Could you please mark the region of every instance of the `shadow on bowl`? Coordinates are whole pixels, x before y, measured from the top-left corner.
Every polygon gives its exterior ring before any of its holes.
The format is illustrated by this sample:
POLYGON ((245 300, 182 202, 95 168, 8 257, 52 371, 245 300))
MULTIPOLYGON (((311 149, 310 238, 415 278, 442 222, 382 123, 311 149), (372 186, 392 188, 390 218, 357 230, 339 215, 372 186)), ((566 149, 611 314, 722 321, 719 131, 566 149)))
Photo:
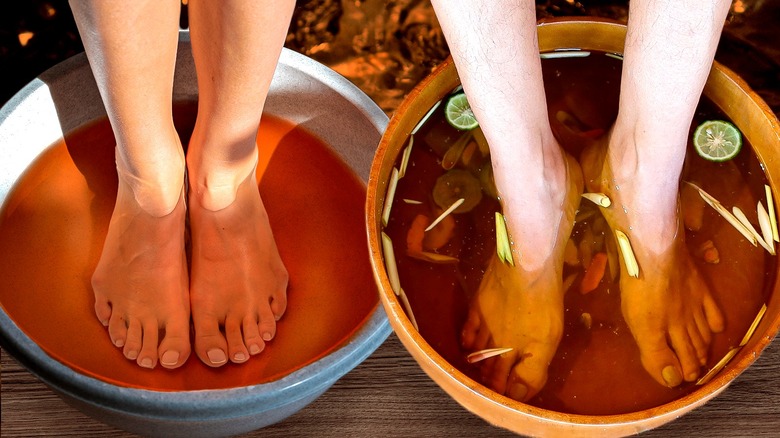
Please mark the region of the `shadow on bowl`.
MULTIPOLYGON (((421 128, 419 124, 433 106, 448 96, 460 84, 454 64, 449 59, 412 92, 393 116, 377 150, 369 181, 366 214, 372 264, 380 295, 395 332, 426 373, 461 405, 491 423, 518 433, 537 436, 619 436, 642 432, 670 421, 713 398, 753 362, 775 336, 780 323, 780 306, 776 274, 778 261, 742 241, 735 243, 740 253, 722 253, 748 265, 749 273, 717 284, 715 293, 727 315, 727 331, 714 338, 707 369, 715 368, 721 358, 733 355, 724 367, 708 380, 670 390, 654 383, 642 368, 630 333, 618 341, 605 342, 609 331, 623 331, 619 303, 601 307, 604 314, 614 317, 612 330, 591 330, 591 322, 581 323, 579 311, 573 323, 565 327, 569 334, 573 325, 586 326, 587 337, 579 338, 579 346, 565 335, 550 369, 552 375, 544 391, 526 405, 496 393, 478 382, 479 373, 465 361, 466 352, 460 350, 459 335, 466 312, 468 290, 478 284, 484 265, 465 266, 474 261, 475 256, 460 254, 471 259, 457 261, 457 270, 410 259, 403 243, 409 245, 411 233, 395 230, 400 222, 409 227, 414 215, 401 199, 426 202, 431 195, 410 187, 437 176, 407 173, 416 183, 408 186, 402 179, 392 191, 395 196, 389 222, 382 217, 394 167, 400 166, 412 131, 417 129, 412 155, 427 145, 432 149, 418 154, 413 169, 424 167, 427 159, 441 172, 441 152, 431 145, 434 132, 450 129, 434 115, 421 128), (405 296, 395 296, 387 267, 389 256, 383 249, 383 232, 390 237, 405 296), (750 338, 742 347, 737 347, 764 303, 768 309, 750 338), (604 368, 588 373, 596 363, 593 357, 607 358, 604 368), (583 372, 553 377, 554 367, 583 372), (744 296, 733 292, 728 282, 738 282, 744 296), (446 276, 447 269, 476 275, 446 276), (582 352, 582 345, 591 345, 590 357, 582 352), (407 308, 413 309, 416 322, 411 319, 407 308), (423 280, 426 285, 415 290, 423 280)), ((715 111, 738 125, 754 154, 744 154, 741 172, 761 175, 750 190, 755 196, 764 196, 764 181, 778 194, 780 138, 780 125, 768 107, 742 80, 716 62, 703 92, 715 111)), ((622 53, 626 26, 602 20, 562 19, 538 24, 540 52, 578 49, 609 54, 613 62, 622 53)), ((490 220, 497 205, 481 180, 484 194, 475 211, 485 209, 490 220)), ((481 231, 493 239, 496 231, 489 227, 473 226, 467 233, 473 241, 481 231)), ((739 234, 724 224, 729 240, 740 241, 739 234)), ((587 91, 597 98, 608 99, 602 88, 587 91)), ((555 115, 555 103, 551 107, 554 131, 561 136, 555 115)), ((582 76, 601 76, 580 70, 582 76)), ((469 169, 479 178, 480 169, 469 169)), ((484 245, 494 251, 493 243, 484 245)))
MULTIPOLYGON (((117 184, 113 157, 114 139, 85 55, 79 55, 49 70, 18 93, 0 111, 0 303, 0 338, 3 348, 69 402, 87 414, 119 428, 145 435, 170 436, 222 436, 247 432, 278 422, 306 406, 372 353, 390 334, 389 323, 379 303, 368 260, 364 256, 367 238, 362 234, 365 187, 373 154, 388 118, 363 92, 331 70, 299 54, 284 49, 271 87, 258 140, 261 159, 257 176, 282 258, 290 274, 289 304, 276 336, 263 353, 244 364, 210 368, 193 356, 178 370, 144 370, 122 356, 94 315, 90 277, 99 256, 113 205, 117 184)), ((187 32, 181 33, 173 97, 176 126, 185 145, 195 120, 197 88, 187 32)))

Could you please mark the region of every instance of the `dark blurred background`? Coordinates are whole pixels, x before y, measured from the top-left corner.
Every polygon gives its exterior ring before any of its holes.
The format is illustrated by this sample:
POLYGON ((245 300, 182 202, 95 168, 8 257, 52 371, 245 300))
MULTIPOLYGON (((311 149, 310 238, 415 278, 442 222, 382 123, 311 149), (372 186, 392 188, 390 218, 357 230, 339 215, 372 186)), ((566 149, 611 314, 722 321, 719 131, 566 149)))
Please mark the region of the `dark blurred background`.
MULTIPOLYGON (((305 54, 331 67, 351 80, 368 94, 389 114, 395 109, 406 94, 449 53, 428 0, 298 0, 286 43, 289 48, 305 54)), ((4 103, 32 79, 51 66, 84 50, 66 0, 0 0, 0 104, 4 103)), ((716 58, 743 77, 767 102, 776 113, 780 112, 780 0, 735 0, 727 21, 716 58)), ((621 20, 627 19, 627 0, 536 0, 538 18, 561 16, 598 16, 621 20)), ((187 27, 186 6, 182 15, 182 27, 187 27)))

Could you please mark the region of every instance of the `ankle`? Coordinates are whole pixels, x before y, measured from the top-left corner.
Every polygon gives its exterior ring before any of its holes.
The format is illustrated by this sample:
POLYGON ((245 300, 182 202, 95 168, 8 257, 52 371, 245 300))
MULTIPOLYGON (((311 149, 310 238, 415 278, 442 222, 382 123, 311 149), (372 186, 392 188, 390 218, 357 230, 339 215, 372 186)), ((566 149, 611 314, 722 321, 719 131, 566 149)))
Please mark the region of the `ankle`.
POLYGON ((173 212, 180 200, 183 192, 184 182, 184 161, 183 152, 174 160, 163 160, 159 162, 148 162, 141 166, 129 166, 121 154, 117 151, 116 160, 117 171, 120 187, 124 185, 130 189, 136 202, 143 211, 154 217, 163 217, 173 212))
POLYGON ((198 205, 210 211, 217 211, 227 208, 235 201, 240 185, 250 179, 254 179, 257 162, 257 155, 249 159, 238 162, 230 163, 221 162, 215 163, 204 160, 188 160, 189 178, 189 196, 194 198, 198 205))

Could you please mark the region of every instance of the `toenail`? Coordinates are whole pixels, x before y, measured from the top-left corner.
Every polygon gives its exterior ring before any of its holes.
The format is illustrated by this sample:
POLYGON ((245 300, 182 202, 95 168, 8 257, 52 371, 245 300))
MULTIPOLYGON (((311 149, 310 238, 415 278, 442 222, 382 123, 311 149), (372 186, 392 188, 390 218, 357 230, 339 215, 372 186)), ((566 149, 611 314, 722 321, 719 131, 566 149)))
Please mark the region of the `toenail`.
POLYGON ((138 352, 133 350, 132 350, 127 353, 126 357, 131 360, 135 360, 138 356, 138 352))
POLYGON ((107 320, 102 320, 100 321, 103 326, 106 327, 109 325, 109 321, 107 320))
POLYGON ((141 366, 145 368, 149 368, 149 369, 153 368, 153 363, 152 359, 147 357, 141 360, 140 365, 141 366))
POLYGON ((171 350, 168 350, 162 355, 160 360, 163 365, 171 366, 176 365, 179 359, 179 352, 171 350))
POLYGON ((662 370, 662 376, 668 387, 676 387, 682 383, 682 377, 680 373, 676 367, 669 365, 662 370))
POLYGON ((254 355, 259 353, 263 350, 256 344, 253 344, 249 346, 250 354, 254 355))
POLYGON ((214 349, 207 351, 207 356, 212 364, 219 365, 226 363, 227 359, 225 353, 220 349, 214 349))
POLYGON ((115 346, 120 348, 124 346, 124 340, 122 339, 117 339, 114 343, 115 346))
POLYGON ((528 393, 528 388, 524 385, 519 383, 510 386, 507 395, 512 399, 520 401, 524 401, 528 393))
POLYGON ((273 337, 271 333, 267 332, 265 332, 264 334, 263 332, 262 338, 266 341, 270 341, 273 337))
POLYGON ((239 352, 239 353, 234 354, 234 361, 238 362, 242 362, 246 360, 247 359, 245 354, 243 352, 239 352))

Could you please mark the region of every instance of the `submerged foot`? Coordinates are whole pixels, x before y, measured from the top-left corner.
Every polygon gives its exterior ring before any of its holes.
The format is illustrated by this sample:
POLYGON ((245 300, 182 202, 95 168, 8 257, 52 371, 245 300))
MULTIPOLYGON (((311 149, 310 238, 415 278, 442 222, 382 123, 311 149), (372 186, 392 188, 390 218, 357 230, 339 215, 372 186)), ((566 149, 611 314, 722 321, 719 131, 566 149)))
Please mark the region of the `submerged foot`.
MULTIPOLYGON (((514 223, 508 215, 510 236, 517 242, 521 226, 546 235, 547 243, 534 248, 540 257, 535 261, 521 250, 514 252, 515 266, 510 266, 494 256, 471 303, 467 319, 462 332, 462 345, 468 352, 491 348, 512 348, 512 351, 484 361, 481 365, 482 381, 497 392, 520 401, 527 401, 536 395, 546 383, 549 365, 557 349, 563 330, 563 301, 562 278, 563 250, 570 235, 582 188, 582 176, 578 166, 571 157, 566 156, 560 173, 566 176, 560 179, 563 183, 562 187, 546 187, 546 201, 537 207, 549 206, 549 220, 541 224, 523 224, 524 215, 516 215, 514 223), (525 261, 531 261, 532 267, 528 268, 525 261)), ((506 215, 511 214, 509 209, 505 206, 506 215)))
POLYGON ((137 362, 139 366, 152 369, 159 361, 165 368, 176 368, 185 363, 190 354, 188 274, 184 246, 185 209, 180 179, 178 187, 179 197, 168 203, 175 206, 149 209, 139 205, 139 200, 131 185, 139 183, 124 170, 122 163, 118 159, 119 183, 116 202, 101 256, 92 279, 97 317, 107 327, 113 344, 122 349, 126 358, 137 362))
POLYGON ((628 275, 625 262, 621 257, 620 289, 622 313, 638 345, 643 366, 658 383, 670 387, 678 386, 684 381, 696 381, 701 367, 706 363, 712 334, 723 330, 724 319, 707 285, 693 262, 685 244, 677 200, 676 175, 671 189, 659 181, 657 176, 635 172, 607 151, 606 142, 593 145, 584 152, 581 160, 587 191, 605 193, 611 200, 611 207, 600 209, 613 231, 622 230, 628 237, 639 267, 638 278, 628 275))
POLYGON ((192 277, 190 289, 195 336, 195 350, 200 359, 209 366, 218 367, 229 361, 240 363, 261 352, 276 333, 276 321, 281 318, 286 308, 287 272, 283 264, 271 231, 269 220, 257 187, 254 169, 235 189, 235 196, 204 196, 203 190, 190 188, 189 208, 192 243, 192 277))

